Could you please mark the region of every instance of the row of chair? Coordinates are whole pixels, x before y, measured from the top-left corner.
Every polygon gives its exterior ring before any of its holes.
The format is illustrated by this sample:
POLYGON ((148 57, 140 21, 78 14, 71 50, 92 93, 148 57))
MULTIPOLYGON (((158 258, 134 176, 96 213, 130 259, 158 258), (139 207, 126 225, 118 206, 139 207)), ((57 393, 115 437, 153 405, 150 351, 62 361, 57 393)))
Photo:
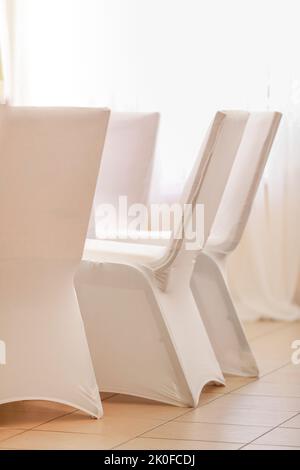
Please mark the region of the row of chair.
MULTIPOLYGON (((97 240, 92 222, 89 229, 89 240, 85 240, 103 148, 103 165, 98 178, 95 201, 108 202, 134 188, 138 193, 130 202, 150 202, 144 188, 150 186, 152 149, 159 116, 153 116, 148 142, 134 138, 128 130, 128 116, 112 115, 109 122, 109 111, 97 109, 69 109, 13 108, 2 106, 0 110, 0 213, 2 217, 0 240, 0 338, 6 345, 6 365, 0 365, 0 403, 30 399, 45 399, 70 404, 98 418, 102 413, 98 390, 125 393, 177 405, 196 406, 202 389, 209 382, 224 384, 224 374, 257 375, 257 366, 240 323, 226 283, 226 259, 239 241, 247 220, 254 196, 281 117, 279 113, 250 113, 239 111, 218 112, 214 118, 179 201, 180 205, 191 204, 193 214, 199 203, 205 204, 204 247, 186 251, 184 241, 173 234, 166 240, 158 243, 125 241, 97 240), (125 128, 128 142, 140 142, 139 153, 148 149, 143 160, 122 159, 122 134, 125 128)), ((141 134, 134 125, 136 136, 141 134)))

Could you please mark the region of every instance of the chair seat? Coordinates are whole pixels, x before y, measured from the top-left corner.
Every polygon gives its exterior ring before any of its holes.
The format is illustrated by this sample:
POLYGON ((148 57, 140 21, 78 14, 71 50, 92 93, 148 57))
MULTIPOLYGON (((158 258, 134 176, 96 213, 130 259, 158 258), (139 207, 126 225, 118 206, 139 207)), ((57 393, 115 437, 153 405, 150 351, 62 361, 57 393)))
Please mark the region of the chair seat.
POLYGON ((159 259, 164 255, 166 248, 165 246, 148 244, 134 243, 106 240, 101 240, 87 239, 85 245, 83 256, 83 260, 88 261, 103 262, 137 264, 147 265, 159 259))

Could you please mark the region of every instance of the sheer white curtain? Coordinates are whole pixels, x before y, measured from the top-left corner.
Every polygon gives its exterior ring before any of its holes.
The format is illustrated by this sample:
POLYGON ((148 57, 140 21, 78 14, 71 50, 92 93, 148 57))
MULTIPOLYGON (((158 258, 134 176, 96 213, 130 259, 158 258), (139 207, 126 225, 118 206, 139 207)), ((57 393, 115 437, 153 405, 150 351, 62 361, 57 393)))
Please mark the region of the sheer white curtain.
POLYGON ((1 53, 1 48, 0 50, 0 104, 3 100, 4 90, 4 81, 3 68, 2 61, 3 61, 1 53))
POLYGON ((10 4, 5 0, 0 0, 0 102, 4 102, 10 94, 11 72, 9 58, 11 54, 11 44, 9 38, 9 29, 12 30, 12 25, 11 21, 12 17, 12 4, 10 4))
POLYGON ((266 34, 271 38, 268 59, 270 73, 268 106, 283 111, 284 117, 263 180, 258 192, 246 231, 241 243, 232 258, 229 271, 235 299, 239 306, 239 310, 244 318, 255 319, 259 317, 292 320, 300 318, 300 308, 295 301, 296 293, 299 289, 300 275, 300 192, 299 188, 300 178, 300 66, 297 56, 297 48, 300 41, 300 32, 297 22, 300 10, 300 2, 279 0, 269 3, 270 8, 266 20, 266 34))
POLYGON ((289 319, 300 316, 299 308, 292 304, 299 272, 299 177, 299 92, 300 74, 297 67, 300 32, 298 25, 299 0, 31 0, 8 0, 15 8, 12 34, 14 47, 12 62, 13 74, 11 98, 15 104, 31 104, 107 106, 120 111, 160 111, 162 116, 153 199, 174 200, 180 192, 195 156, 209 120, 216 109, 229 108, 266 109, 270 107, 285 111, 286 117, 252 213, 250 222, 241 245, 232 258, 230 269, 231 280, 236 299, 240 302, 242 315, 251 318, 258 316, 289 319))

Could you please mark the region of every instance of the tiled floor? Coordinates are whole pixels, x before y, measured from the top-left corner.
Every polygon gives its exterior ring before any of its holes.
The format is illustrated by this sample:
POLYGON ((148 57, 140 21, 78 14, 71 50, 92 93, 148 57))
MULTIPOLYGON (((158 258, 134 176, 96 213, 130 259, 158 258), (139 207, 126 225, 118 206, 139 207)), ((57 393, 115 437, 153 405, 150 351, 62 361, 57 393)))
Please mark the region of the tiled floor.
POLYGON ((247 333, 259 363, 262 377, 258 380, 228 377, 225 387, 208 386, 202 396, 197 409, 179 408, 120 395, 102 394, 105 416, 102 420, 91 419, 82 413, 58 404, 45 402, 24 402, 4 405, 0 406, 0 449, 149 449, 185 449, 189 450, 212 449, 243 449, 248 450, 281 449, 300 450, 300 365, 291 365, 291 344, 293 340, 300 339, 300 323, 260 322, 246 325, 247 333))

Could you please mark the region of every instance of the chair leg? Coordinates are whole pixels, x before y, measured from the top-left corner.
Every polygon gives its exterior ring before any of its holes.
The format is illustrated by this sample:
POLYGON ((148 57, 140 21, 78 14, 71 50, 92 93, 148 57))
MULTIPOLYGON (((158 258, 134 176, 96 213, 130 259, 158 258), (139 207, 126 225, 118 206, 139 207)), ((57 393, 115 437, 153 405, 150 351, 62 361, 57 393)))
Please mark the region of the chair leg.
POLYGON ((73 284, 74 266, 68 262, 30 261, 0 261, 0 326, 1 338, 6 344, 6 364, 0 367, 0 403, 28 400, 47 400, 66 404, 79 409, 97 418, 102 415, 102 408, 82 320, 73 284))
POLYGON ((189 288, 183 293, 179 287, 174 295, 170 292, 164 293, 156 287, 156 282, 146 270, 128 265, 105 263, 82 262, 80 269, 75 278, 76 289, 99 385, 101 390, 138 396, 179 406, 196 406, 202 389, 208 382, 224 382, 222 374, 205 333, 201 327, 202 323, 189 288))
POLYGON ((191 280, 191 288, 203 322, 223 372, 229 374, 245 376, 257 376, 259 372, 256 361, 250 347, 241 323, 239 319, 224 276, 222 263, 224 263, 226 259, 216 257, 208 253, 202 252, 197 258, 191 280))

